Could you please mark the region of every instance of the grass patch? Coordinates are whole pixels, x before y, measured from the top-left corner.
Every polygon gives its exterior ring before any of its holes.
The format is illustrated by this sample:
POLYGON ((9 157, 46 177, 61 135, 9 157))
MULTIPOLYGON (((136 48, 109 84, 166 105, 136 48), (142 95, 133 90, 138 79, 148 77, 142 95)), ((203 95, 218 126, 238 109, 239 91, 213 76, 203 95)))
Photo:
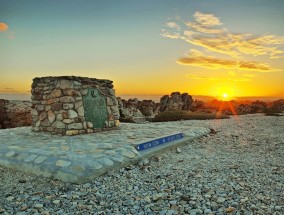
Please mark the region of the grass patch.
POLYGON ((190 112, 178 110, 170 110, 172 111, 167 111, 159 113, 152 121, 155 122, 177 121, 182 120, 199 120, 218 119, 224 119, 229 118, 229 116, 223 115, 217 115, 214 113, 208 113, 194 112, 190 112))

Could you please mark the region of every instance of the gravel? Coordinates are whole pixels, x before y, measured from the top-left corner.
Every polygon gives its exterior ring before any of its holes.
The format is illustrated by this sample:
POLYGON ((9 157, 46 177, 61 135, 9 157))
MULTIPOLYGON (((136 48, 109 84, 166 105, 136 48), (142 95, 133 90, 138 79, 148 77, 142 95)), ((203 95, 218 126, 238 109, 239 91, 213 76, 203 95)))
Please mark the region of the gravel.
POLYGON ((193 126, 211 127, 211 134, 188 144, 143 161, 136 165, 129 166, 116 171, 112 171, 85 184, 81 185, 67 183, 26 174, 0 167, 0 214, 110 214, 192 214, 280 214, 284 214, 284 117, 277 117, 257 115, 247 115, 220 120, 198 121, 192 121, 193 126))

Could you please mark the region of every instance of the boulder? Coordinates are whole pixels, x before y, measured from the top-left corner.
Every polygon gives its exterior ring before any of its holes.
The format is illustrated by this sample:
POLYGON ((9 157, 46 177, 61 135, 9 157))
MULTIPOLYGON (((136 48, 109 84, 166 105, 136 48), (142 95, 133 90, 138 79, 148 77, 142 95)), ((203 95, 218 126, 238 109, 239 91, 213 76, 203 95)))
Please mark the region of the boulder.
POLYGON ((7 100, 1 99, 0 99, 0 129, 11 128, 26 126, 30 126, 32 122, 31 111, 31 107, 32 105, 30 101, 7 100))
POLYGON ((193 101, 192 97, 186 93, 180 94, 180 92, 172 92, 170 96, 168 95, 163 96, 160 100, 160 110, 161 112, 169 110, 190 110, 191 104, 192 106, 193 101))

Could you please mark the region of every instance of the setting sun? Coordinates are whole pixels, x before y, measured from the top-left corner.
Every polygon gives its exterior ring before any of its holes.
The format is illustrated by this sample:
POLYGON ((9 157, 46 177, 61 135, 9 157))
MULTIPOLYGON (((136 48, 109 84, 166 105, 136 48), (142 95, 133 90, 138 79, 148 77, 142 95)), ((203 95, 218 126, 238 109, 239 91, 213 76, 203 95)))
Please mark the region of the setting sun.
POLYGON ((218 98, 220 100, 224 101, 228 101, 232 99, 232 98, 228 93, 224 92, 223 94, 222 92, 218 98))
POLYGON ((221 96, 225 99, 226 99, 230 96, 226 93, 225 93, 221 96))

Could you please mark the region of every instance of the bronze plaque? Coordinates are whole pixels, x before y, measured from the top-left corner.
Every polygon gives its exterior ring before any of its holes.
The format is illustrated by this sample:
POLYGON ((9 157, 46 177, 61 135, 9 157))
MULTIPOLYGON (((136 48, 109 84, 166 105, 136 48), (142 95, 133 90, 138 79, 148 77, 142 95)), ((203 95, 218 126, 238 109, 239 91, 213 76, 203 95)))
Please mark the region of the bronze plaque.
POLYGON ((107 121, 108 115, 107 110, 106 99, 107 98, 102 95, 101 95, 99 90, 94 88, 89 88, 88 91, 87 95, 83 96, 83 104, 85 113, 85 117, 86 121, 92 122, 94 126, 94 128, 101 128, 105 127, 105 122, 107 121))

